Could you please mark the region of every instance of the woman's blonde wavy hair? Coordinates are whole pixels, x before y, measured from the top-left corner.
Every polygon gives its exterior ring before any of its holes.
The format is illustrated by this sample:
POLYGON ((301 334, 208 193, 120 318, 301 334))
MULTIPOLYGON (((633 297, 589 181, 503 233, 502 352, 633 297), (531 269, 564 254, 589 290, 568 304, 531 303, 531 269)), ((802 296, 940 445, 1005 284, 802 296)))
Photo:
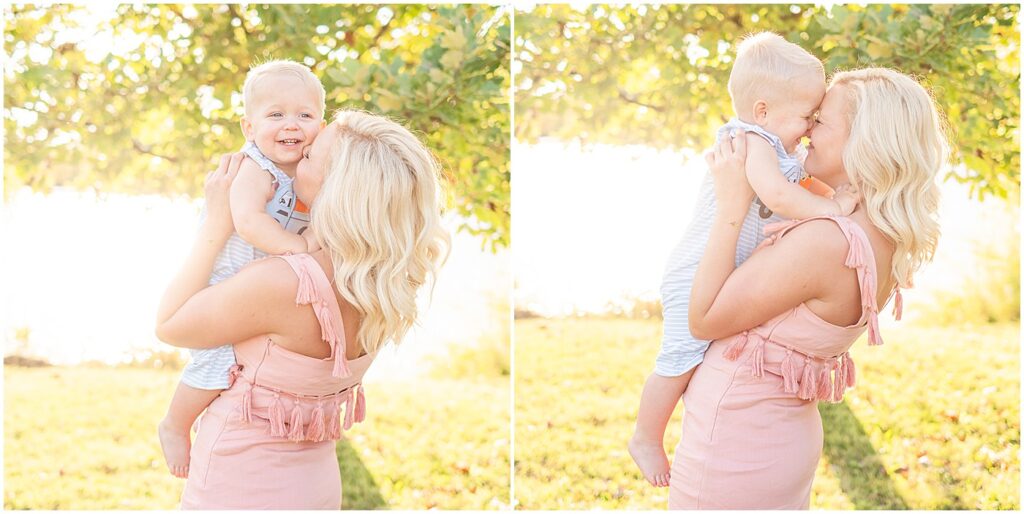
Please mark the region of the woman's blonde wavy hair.
POLYGON ((869 220, 895 244, 892 273, 899 287, 912 287, 912 274, 933 257, 940 234, 937 212, 940 194, 936 180, 937 173, 947 163, 949 156, 946 125, 931 96, 918 82, 904 74, 886 68, 868 68, 837 73, 832 77, 831 87, 842 85, 848 98, 849 137, 842 155, 843 164, 852 184, 860 190, 869 220))
POLYGON ((441 193, 438 162, 417 137, 401 125, 384 117, 360 111, 339 111, 333 120, 339 127, 337 140, 332 146, 321 188, 311 208, 311 225, 321 245, 328 253, 333 264, 336 287, 343 298, 355 307, 363 318, 356 338, 366 352, 375 352, 387 342, 399 343, 417 318, 416 292, 430 277, 434 278, 447 257, 450 246, 450 236, 442 226, 440 213, 441 193))

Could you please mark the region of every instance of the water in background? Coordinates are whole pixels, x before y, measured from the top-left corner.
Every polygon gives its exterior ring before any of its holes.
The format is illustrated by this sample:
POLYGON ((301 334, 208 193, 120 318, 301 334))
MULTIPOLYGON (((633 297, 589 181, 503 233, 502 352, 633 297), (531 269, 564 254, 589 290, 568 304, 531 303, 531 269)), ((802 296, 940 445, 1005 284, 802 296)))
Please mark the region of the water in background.
MULTIPOLYGON (((27 330, 31 352, 56 364, 73 364, 93 360, 116 364, 148 350, 171 348, 157 341, 153 333, 155 314, 161 293, 189 250, 197 224, 201 202, 155 196, 101 195, 61 190, 45 195, 24 189, 13 194, 2 210, 4 250, 2 328, 8 352, 16 343, 15 332, 27 330)), ((429 359, 441 358, 452 345, 471 345, 508 325, 508 292, 511 284, 508 251, 492 254, 483 250, 479 239, 461 232, 453 236, 453 250, 429 303, 425 293, 421 298, 421 320, 399 348, 383 349, 367 376, 368 380, 414 378, 427 368, 429 359)), ((456 219, 450 218, 447 225, 454 228, 456 219)))
MULTIPOLYGON (((594 145, 586 148, 556 141, 543 141, 535 145, 515 144, 513 150, 516 161, 513 186, 516 307, 547 316, 558 316, 581 312, 603 312, 609 303, 635 299, 657 299, 663 269, 670 252, 682 236, 693 215, 693 205, 707 166, 700 155, 687 152, 660 151, 648 147, 594 145)), ((906 319, 914 317, 916 302, 929 302, 931 296, 957 288, 977 265, 977 247, 1018 233, 1018 213, 996 198, 981 202, 969 198, 967 186, 948 181, 942 185, 941 217, 942 235, 934 261, 915 276, 915 288, 904 291, 906 319)), ((884 324, 892 319, 888 315, 881 318, 884 324)))

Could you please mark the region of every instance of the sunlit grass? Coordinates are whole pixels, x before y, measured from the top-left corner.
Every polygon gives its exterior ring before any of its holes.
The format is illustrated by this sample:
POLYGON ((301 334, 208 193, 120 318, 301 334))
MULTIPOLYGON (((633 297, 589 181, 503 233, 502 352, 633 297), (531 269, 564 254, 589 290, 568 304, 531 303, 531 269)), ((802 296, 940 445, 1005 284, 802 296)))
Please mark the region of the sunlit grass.
MULTIPOLYGON (((813 491, 811 509, 1015 509, 1019 507, 1019 333, 1017 324, 946 328, 904 328, 884 330, 885 346, 868 348, 862 338, 853 348, 858 367, 858 385, 841 405, 821 405, 826 440, 813 491)), ((660 335, 659 321, 570 319, 516 321, 516 495, 521 509, 661 509, 667 505, 667 490, 647 486, 624 448, 632 429, 642 383, 652 367, 660 335)), ((680 408, 670 425, 666 441, 670 454, 681 434, 680 408)))
MULTIPOLYGON (((176 372, 137 369, 77 368, 49 368, 29 369, 5 367, 4 502, 5 509, 176 509, 184 481, 173 478, 164 467, 154 426, 162 417, 178 377, 176 372)), ((337 447, 343 475, 344 508, 441 509, 496 509, 508 503, 509 393, 507 379, 464 381, 424 379, 413 382, 372 383, 367 385, 367 421, 354 427, 337 447)))

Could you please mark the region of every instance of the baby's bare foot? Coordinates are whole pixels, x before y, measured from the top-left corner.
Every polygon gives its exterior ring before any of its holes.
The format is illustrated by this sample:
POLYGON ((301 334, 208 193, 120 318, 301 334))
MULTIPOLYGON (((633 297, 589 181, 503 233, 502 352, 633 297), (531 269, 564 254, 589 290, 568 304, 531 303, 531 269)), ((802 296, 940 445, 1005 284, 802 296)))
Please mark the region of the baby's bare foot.
POLYGON ((635 462, 648 482, 657 487, 665 487, 669 486, 670 468, 667 456, 661 443, 657 441, 643 441, 634 436, 628 443, 629 452, 635 462))
POLYGON ((166 419, 159 424, 158 433, 162 449, 168 468, 172 475, 179 478, 187 478, 188 474, 190 458, 190 435, 187 430, 183 432, 175 428, 166 419))

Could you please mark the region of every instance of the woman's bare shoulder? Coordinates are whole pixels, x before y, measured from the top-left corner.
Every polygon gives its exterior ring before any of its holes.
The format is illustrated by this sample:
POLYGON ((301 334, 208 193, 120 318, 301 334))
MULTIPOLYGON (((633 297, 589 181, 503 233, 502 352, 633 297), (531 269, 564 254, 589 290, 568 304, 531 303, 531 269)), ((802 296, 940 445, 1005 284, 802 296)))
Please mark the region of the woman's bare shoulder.
POLYGON ((279 295, 290 294, 293 299, 298 283, 298 278, 291 266, 282 258, 269 257, 252 262, 244 267, 234 278, 247 282, 252 289, 262 291, 262 295, 267 299, 277 299, 279 295))
POLYGON ((779 242, 786 247, 796 251, 812 260, 831 260, 830 257, 843 258, 848 254, 850 246, 847 238, 837 222, 826 218, 820 218, 804 222, 791 229, 779 242))

